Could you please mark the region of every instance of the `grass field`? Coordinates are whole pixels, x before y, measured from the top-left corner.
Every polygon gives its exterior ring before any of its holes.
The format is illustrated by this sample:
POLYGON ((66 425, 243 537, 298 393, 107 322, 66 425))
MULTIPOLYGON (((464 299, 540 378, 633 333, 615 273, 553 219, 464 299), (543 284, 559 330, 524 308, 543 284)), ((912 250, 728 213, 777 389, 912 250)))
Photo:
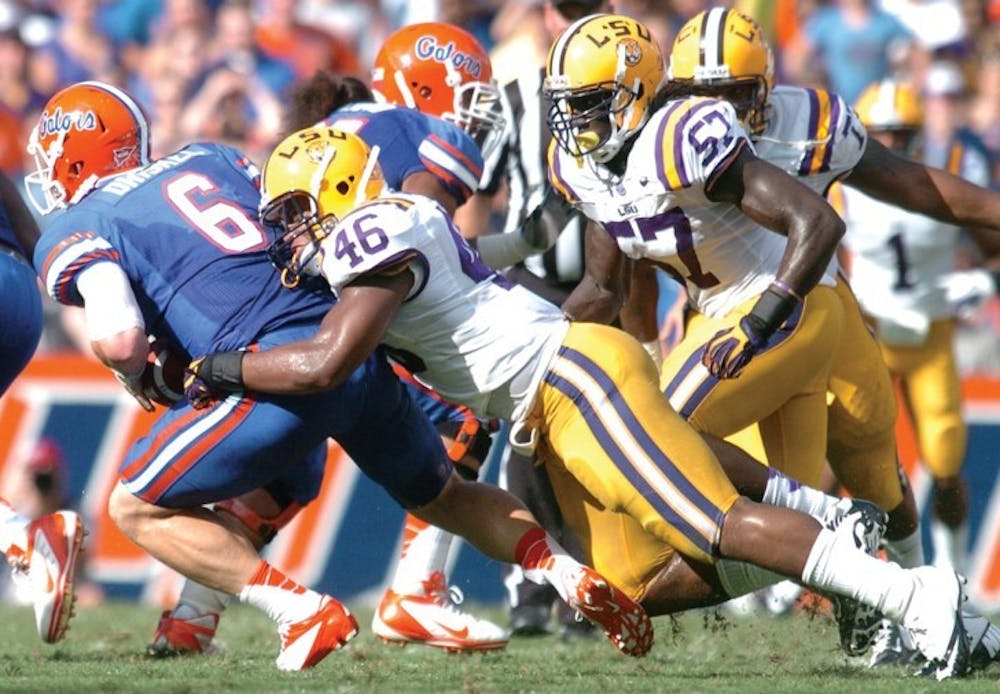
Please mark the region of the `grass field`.
MULTIPOLYGON (((563 643, 555 636, 514 640, 506 651, 473 655, 452 655, 417 646, 393 647, 381 643, 369 633, 371 610, 357 609, 363 632, 343 651, 332 654, 311 672, 281 673, 272 665, 279 641, 271 623, 260 612, 239 606, 229 610, 220 628, 219 640, 227 646, 225 654, 154 661, 141 655, 159 616, 155 609, 123 604, 111 604, 78 612, 65 642, 47 647, 37 640, 30 608, 0 607, 0 690, 22 692, 358 692, 561 692, 613 694, 639 692, 951 692, 1000 692, 1000 665, 966 680, 940 683, 907 676, 899 669, 871 671, 847 662, 838 651, 834 624, 823 616, 736 618, 691 613, 678 620, 656 619, 657 641, 648 657, 634 660, 618 654, 606 641, 563 643)), ((489 615, 503 621, 500 611, 489 615)))

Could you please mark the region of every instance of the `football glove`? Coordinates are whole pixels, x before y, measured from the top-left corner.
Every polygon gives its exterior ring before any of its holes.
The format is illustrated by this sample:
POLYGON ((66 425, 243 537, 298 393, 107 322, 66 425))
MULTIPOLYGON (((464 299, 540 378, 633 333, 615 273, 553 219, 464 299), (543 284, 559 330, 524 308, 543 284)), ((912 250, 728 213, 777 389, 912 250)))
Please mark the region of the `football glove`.
POLYGON ((938 279, 938 286, 945 291, 946 299, 953 314, 963 319, 970 319, 990 297, 1000 292, 1000 273, 994 273, 981 269, 949 272, 938 279))
POLYGON ((537 252, 543 252, 551 248, 557 240, 560 233, 566 226, 575 209, 550 185, 546 185, 545 192, 540 202, 528 215, 522 223, 518 231, 525 242, 537 252))
POLYGON ((152 412, 156 410, 149 398, 145 395, 142 382, 142 371, 135 375, 130 376, 116 370, 112 370, 115 376, 125 389, 140 405, 146 412, 152 412))
POLYGON ((485 264, 494 269, 502 269, 516 264, 531 256, 544 252, 552 247, 570 219, 573 209, 550 185, 545 191, 540 202, 526 217, 518 228, 512 232, 479 236, 476 240, 477 251, 485 264))
POLYGON ((243 350, 210 354, 191 361, 185 371, 184 382, 184 395, 194 409, 201 409, 211 406, 217 401, 224 398, 228 392, 243 390, 242 367, 243 350))
POLYGON ((763 350, 775 332, 791 314, 799 302, 797 298, 771 285, 760 297, 749 314, 743 317, 736 328, 728 328, 719 331, 707 342, 702 358, 702 363, 714 377, 721 379, 737 378, 754 356, 763 350))

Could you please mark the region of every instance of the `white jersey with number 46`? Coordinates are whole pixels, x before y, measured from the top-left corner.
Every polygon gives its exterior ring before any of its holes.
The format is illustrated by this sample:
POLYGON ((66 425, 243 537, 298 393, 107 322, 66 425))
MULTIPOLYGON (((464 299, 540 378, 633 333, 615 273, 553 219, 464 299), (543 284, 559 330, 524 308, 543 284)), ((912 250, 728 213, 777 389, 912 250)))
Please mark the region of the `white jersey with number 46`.
POLYGON ((561 344, 569 324, 559 309, 486 267, 477 254, 461 236, 443 209, 430 199, 414 195, 396 194, 372 200, 349 213, 323 242, 322 271, 335 294, 360 277, 405 264, 415 275, 413 288, 388 328, 384 341, 393 356, 444 397, 471 407, 478 415, 517 420, 530 405, 544 372, 561 344))

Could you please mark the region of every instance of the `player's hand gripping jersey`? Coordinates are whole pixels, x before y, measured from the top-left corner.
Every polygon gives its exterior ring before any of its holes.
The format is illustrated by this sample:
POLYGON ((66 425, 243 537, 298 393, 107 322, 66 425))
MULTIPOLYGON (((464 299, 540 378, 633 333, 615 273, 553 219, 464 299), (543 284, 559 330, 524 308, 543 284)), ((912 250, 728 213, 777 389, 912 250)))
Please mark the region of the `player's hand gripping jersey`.
POLYGON ((35 252, 35 263, 50 295, 62 304, 83 305, 75 283, 80 273, 94 264, 108 262, 120 265, 130 280, 148 332, 183 347, 189 355, 197 355, 220 349, 233 349, 252 344, 259 335, 294 326, 314 325, 329 308, 332 299, 326 291, 289 291, 276 282, 272 266, 264 261, 270 240, 257 221, 259 171, 247 158, 229 147, 211 144, 194 144, 148 165, 107 179, 65 214, 55 218, 42 235, 35 252), (248 267, 252 267, 259 280, 246 282, 248 267), (230 272, 239 275, 240 282, 230 281, 230 272))
POLYGON ((512 284, 485 266, 437 204, 425 197, 401 195, 375 199, 348 214, 324 242, 323 272, 335 293, 361 276, 406 262, 415 276, 415 284, 386 333, 385 343, 394 350, 393 355, 447 399, 468 405, 479 414, 515 420, 530 403, 544 370, 560 345, 568 324, 559 310, 522 287, 512 284), (497 315, 517 317, 510 325, 495 320, 497 315))
MULTIPOLYGON (((586 157, 578 160, 556 145, 550 146, 550 176, 556 188, 591 218, 599 221, 627 257, 650 259, 684 282, 696 310, 711 317, 721 317, 743 302, 765 291, 774 279, 787 243, 783 237, 758 225, 730 203, 713 203, 705 194, 744 147, 752 147, 729 103, 702 97, 669 102, 654 114, 633 142, 622 177, 586 157)), ((833 284, 832 276, 827 275, 821 283, 833 284)))
POLYGON ((392 105, 371 103, 355 103, 335 111, 321 124, 357 134, 371 147, 378 146, 380 150, 378 159, 388 186, 395 190, 401 190, 403 181, 413 173, 427 172, 435 176, 460 204, 469 198, 478 188, 483 169, 483 161, 478 146, 463 130, 454 124, 416 110, 392 105))

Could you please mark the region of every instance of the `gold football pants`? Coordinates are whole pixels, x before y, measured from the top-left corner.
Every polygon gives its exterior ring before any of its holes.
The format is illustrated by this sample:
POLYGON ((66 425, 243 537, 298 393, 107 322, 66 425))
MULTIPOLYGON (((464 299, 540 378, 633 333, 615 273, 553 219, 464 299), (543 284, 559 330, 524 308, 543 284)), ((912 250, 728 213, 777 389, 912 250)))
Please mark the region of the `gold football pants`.
POLYGON ((809 293, 804 302, 775 334, 761 353, 756 354, 740 375, 733 379, 718 379, 701 363, 707 344, 718 331, 731 328, 739 331, 739 322, 752 308, 757 299, 749 300, 720 319, 694 313, 688 323, 684 339, 665 359, 661 375, 661 384, 672 405, 695 429, 725 438, 757 422, 768 464, 814 487, 819 482, 825 458, 827 437, 826 396, 830 372, 840 340, 843 320, 841 303, 832 287, 819 286, 809 293))
POLYGON ((967 430, 961 411, 961 388, 953 347, 954 322, 948 319, 932 321, 926 342, 921 347, 902 347, 881 345, 882 354, 891 374, 900 380, 905 406, 914 424, 921 457, 935 479, 956 477, 960 472, 965 453, 967 430))
POLYGON ((603 325, 576 323, 570 327, 563 344, 544 377, 532 416, 542 433, 538 455, 547 466, 560 508, 595 568, 636 598, 644 592, 646 584, 669 558, 672 549, 697 560, 712 562, 717 551, 723 517, 739 496, 701 436, 673 411, 659 390, 656 369, 640 344, 622 331, 603 325))

